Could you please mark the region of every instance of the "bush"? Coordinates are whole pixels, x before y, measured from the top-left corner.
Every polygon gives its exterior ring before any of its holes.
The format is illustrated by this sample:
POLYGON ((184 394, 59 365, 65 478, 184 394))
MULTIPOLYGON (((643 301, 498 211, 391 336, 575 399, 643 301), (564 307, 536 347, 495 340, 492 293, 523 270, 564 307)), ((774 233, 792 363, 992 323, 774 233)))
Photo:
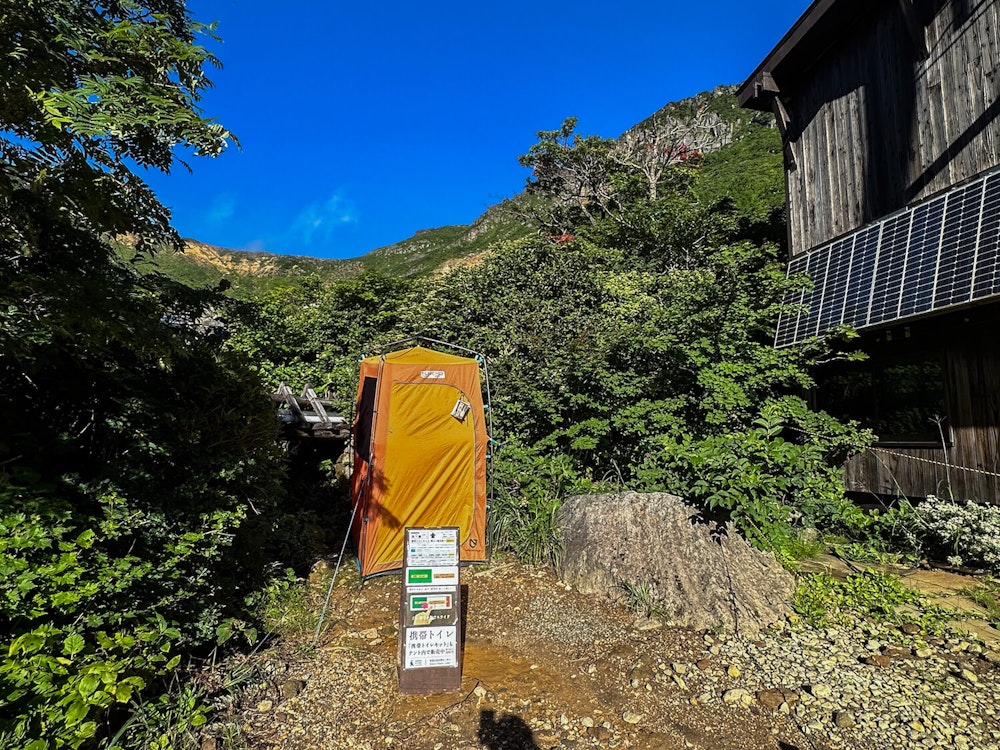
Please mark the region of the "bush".
POLYGON ((807 411, 804 404, 794 398, 771 402, 750 428, 700 438, 663 436, 659 452, 648 454, 638 474, 646 490, 671 492, 694 502, 724 521, 731 521, 750 542, 790 560, 794 555, 796 527, 829 526, 853 518, 855 510, 845 498, 840 471, 833 458, 864 438, 850 428, 807 411))
POLYGON ((972 502, 961 503, 948 501, 932 495, 915 507, 915 517, 918 531, 926 536, 936 552, 946 556, 949 562, 955 565, 980 566, 1000 572, 1000 507, 972 502))
POLYGON ((561 545, 556 524, 558 512, 567 496, 590 489, 592 485, 582 477, 568 456, 561 454, 552 454, 539 447, 528 448, 517 442, 511 442, 503 446, 494 462, 494 498, 490 509, 488 534, 491 550, 509 550, 524 562, 557 564, 561 551, 561 545))

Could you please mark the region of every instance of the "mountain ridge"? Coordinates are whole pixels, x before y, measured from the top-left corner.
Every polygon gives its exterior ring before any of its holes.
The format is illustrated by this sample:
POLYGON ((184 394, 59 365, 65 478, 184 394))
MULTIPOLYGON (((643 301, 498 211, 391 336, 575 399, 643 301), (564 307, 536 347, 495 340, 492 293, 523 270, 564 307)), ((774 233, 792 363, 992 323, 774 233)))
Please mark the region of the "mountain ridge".
MULTIPOLYGON (((489 207, 471 223, 417 230, 411 237, 372 250, 361 256, 344 259, 327 259, 308 256, 225 248, 186 238, 183 254, 159 254, 143 264, 191 286, 217 285, 224 279, 231 281, 235 295, 291 284, 312 275, 334 282, 372 271, 393 277, 420 277, 479 261, 493 245, 529 235, 534 229, 519 216, 518 206, 524 191, 489 207)), ((710 202, 731 196, 736 187, 749 190, 759 205, 749 212, 772 211, 784 202, 784 195, 754 195, 754 170, 746 161, 761 160, 758 169, 780 169, 780 145, 771 116, 739 108, 735 95, 735 86, 725 85, 667 104, 621 134, 616 140, 626 148, 647 149, 652 144, 676 150, 677 161, 697 153, 706 169, 713 171, 701 186, 704 199, 710 202)))

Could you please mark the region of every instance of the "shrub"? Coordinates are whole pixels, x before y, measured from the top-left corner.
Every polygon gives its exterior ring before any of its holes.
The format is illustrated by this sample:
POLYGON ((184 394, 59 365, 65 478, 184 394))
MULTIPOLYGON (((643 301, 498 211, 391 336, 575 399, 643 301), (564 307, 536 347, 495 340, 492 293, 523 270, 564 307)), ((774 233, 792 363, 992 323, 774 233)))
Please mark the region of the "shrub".
POLYGON ((562 454, 551 454, 538 447, 526 447, 516 441, 504 445, 494 463, 494 495, 489 517, 489 540, 492 550, 508 550, 525 562, 557 564, 561 551, 561 545, 556 526, 557 514, 565 498, 575 493, 586 491, 591 485, 580 474, 569 457, 562 454))
POLYGON ((801 579, 793 601, 793 608, 816 628, 832 624, 848 625, 856 618, 865 617, 897 624, 910 623, 919 624, 924 630, 938 630, 954 613, 935 606, 926 606, 919 593, 905 587, 897 576, 873 570, 869 570, 844 580, 838 580, 826 574, 816 574, 805 576, 801 579))
POLYGON ((853 507, 845 500, 840 472, 832 458, 863 437, 831 419, 825 423, 826 433, 800 429, 806 420, 818 421, 821 416, 807 412, 803 404, 793 398, 771 403, 749 429, 735 430, 698 439, 687 435, 662 437, 659 452, 648 454, 638 474, 646 489, 668 491, 682 496, 726 520, 730 520, 755 545, 791 560, 796 542, 795 527, 842 523, 856 515, 853 507))
POLYGON ((1000 569, 1000 507, 972 502, 961 503, 950 501, 931 495, 923 502, 916 506, 915 513, 918 530, 925 535, 938 552, 946 555, 949 562, 958 565, 982 566, 995 571, 1000 569))

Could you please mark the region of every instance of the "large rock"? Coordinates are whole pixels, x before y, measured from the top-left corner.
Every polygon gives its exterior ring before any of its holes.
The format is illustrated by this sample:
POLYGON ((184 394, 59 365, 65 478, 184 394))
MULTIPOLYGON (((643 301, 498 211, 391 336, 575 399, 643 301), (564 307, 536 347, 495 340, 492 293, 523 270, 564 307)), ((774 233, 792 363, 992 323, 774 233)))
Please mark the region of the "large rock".
POLYGON ((559 522, 564 548, 560 569, 561 579, 583 592, 621 598, 624 583, 647 587, 658 607, 664 611, 670 623, 697 629, 720 629, 753 637, 761 627, 782 618, 789 610, 795 580, 773 557, 750 546, 731 527, 723 530, 713 523, 703 521, 696 509, 683 503, 683 499, 665 493, 625 494, 576 496, 567 500, 560 513, 559 522))

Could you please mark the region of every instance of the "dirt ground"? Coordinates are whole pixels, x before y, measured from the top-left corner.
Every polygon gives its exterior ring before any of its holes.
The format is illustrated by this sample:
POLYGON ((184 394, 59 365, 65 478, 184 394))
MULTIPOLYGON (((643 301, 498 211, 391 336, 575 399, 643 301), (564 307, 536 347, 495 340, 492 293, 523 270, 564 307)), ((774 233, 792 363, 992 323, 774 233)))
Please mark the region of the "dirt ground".
POLYGON ((794 717, 748 701, 699 703, 706 690, 718 695, 739 685, 739 670, 718 655, 723 636, 670 628, 632 614, 623 607, 569 590, 548 571, 495 562, 491 567, 462 571, 465 605, 462 683, 458 692, 424 696, 403 696, 397 689, 396 640, 400 578, 377 578, 358 589, 356 576, 337 582, 327 617, 329 623, 316 649, 277 647, 264 654, 266 678, 261 689, 246 696, 240 718, 243 734, 251 748, 294 750, 337 748, 405 748, 413 750, 574 748, 579 747, 740 750, 817 750, 828 746, 819 738, 804 733, 794 717))

